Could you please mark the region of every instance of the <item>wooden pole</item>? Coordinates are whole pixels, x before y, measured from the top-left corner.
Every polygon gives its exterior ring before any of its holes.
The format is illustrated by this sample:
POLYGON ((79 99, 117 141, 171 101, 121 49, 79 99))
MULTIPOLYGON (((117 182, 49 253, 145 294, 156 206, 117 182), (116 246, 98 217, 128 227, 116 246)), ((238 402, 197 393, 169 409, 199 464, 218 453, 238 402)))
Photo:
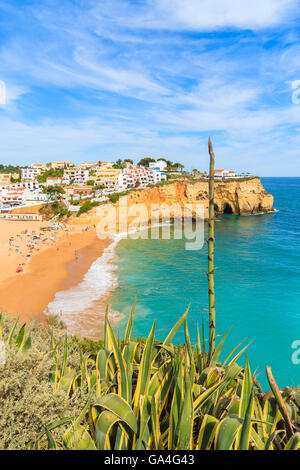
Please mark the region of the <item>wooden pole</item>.
POLYGON ((216 317, 215 305, 214 273, 214 227, 215 221, 214 198, 214 173, 215 157, 212 143, 209 136, 208 148, 210 157, 209 182, 209 236, 207 241, 208 245, 208 274, 207 272, 208 280, 209 308, 209 352, 210 358, 215 350, 215 315, 216 317))

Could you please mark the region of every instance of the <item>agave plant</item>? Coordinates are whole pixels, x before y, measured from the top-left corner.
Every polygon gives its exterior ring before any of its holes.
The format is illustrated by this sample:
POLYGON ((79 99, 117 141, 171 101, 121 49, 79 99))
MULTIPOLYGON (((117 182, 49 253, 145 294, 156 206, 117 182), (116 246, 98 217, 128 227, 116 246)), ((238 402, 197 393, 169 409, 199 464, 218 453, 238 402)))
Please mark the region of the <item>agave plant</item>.
MULTIPOLYGON (((6 342, 7 346, 14 346, 16 353, 20 352, 27 352, 31 347, 31 334, 26 332, 26 322, 18 328, 19 319, 17 318, 14 323, 8 335, 6 342)), ((2 328, 3 318, 2 313, 0 313, 0 339, 2 336, 2 328)))
MULTIPOLYGON (((248 345, 235 348, 224 360, 220 361, 221 350, 228 333, 221 340, 212 357, 206 352, 204 339, 198 332, 196 345, 191 345, 187 321, 188 309, 172 329, 164 342, 155 341, 155 322, 146 341, 132 339, 132 332, 134 312, 134 307, 130 315, 123 341, 118 341, 106 315, 104 346, 95 354, 87 353, 81 357, 81 372, 77 374, 67 369, 67 338, 61 348, 62 360, 54 359, 64 365, 60 373, 56 373, 55 387, 65 387, 67 398, 83 387, 89 389, 90 397, 80 415, 71 422, 61 442, 56 442, 53 433, 56 427, 66 424, 66 420, 48 424, 42 434, 28 448, 44 447, 45 438, 49 448, 114 450, 194 450, 215 449, 219 450, 236 449, 242 450, 295 449, 300 448, 300 435, 297 431, 299 420, 299 404, 291 390, 280 393, 269 368, 268 375, 273 392, 264 394, 256 378, 251 375, 248 358, 244 369, 236 363, 248 345), (182 325, 185 332, 185 345, 175 347, 171 341, 182 325)), ((57 356, 60 348, 58 344, 54 349, 57 356)))

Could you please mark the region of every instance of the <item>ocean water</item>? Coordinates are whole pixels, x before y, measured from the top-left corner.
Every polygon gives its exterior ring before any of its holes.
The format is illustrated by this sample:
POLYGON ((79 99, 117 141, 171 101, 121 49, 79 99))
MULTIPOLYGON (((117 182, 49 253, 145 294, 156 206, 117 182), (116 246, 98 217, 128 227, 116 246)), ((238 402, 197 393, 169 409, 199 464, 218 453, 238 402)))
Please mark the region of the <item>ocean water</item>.
MULTIPOLYGON (((261 382, 266 389, 265 367, 270 364, 279 386, 300 385, 300 365, 292 363, 292 343, 300 338, 300 178, 262 178, 265 188, 274 195, 277 213, 243 217, 228 215, 220 216, 216 228, 215 275, 217 334, 223 335, 232 327, 223 352, 228 352, 245 338, 253 341, 248 350, 253 372, 256 368, 261 382)), ((185 240, 139 240, 123 239, 117 245, 115 262, 117 269, 118 285, 109 298, 112 309, 124 315, 124 319, 115 326, 118 334, 123 333, 133 299, 137 296, 134 335, 147 336, 155 318, 157 323, 156 338, 162 340, 191 302, 188 320, 192 342, 196 342, 196 324, 208 323, 207 264, 207 250, 206 243, 200 251, 185 251, 185 240)), ((183 332, 176 335, 175 341, 185 342, 183 332)), ((244 363, 245 355, 239 362, 244 363)))

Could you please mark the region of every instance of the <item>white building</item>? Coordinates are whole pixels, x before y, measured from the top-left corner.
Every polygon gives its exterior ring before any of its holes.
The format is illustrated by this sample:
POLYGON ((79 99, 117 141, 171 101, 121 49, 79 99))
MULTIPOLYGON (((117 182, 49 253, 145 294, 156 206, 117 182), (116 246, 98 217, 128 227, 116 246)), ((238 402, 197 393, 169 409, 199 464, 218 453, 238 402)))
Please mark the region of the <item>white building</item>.
POLYGON ((44 194, 38 184, 31 182, 29 183, 19 183, 6 186, 0 188, 0 207, 4 207, 11 208, 17 206, 29 204, 33 202, 46 202, 48 199, 48 195, 44 194))
POLYGON ((236 172, 231 170, 227 170, 221 169, 223 170, 215 170, 214 173, 215 178, 236 178, 238 176, 236 172))
POLYGON ((155 162, 150 162, 149 165, 149 169, 155 169, 161 172, 165 171, 167 167, 167 163, 163 160, 159 160, 155 162))
POLYGON ((131 165, 126 168, 123 173, 127 182, 127 187, 144 187, 150 184, 155 184, 161 182, 162 179, 167 177, 161 173, 158 169, 155 170, 137 166, 135 165, 131 165))
POLYGON ((29 195, 30 191, 24 187, 22 188, 12 188, 8 186, 0 189, 0 201, 1 207, 13 207, 25 204, 26 200, 26 197, 29 195))
POLYGON ((135 181, 133 177, 130 173, 121 173, 119 177, 119 190, 125 190, 129 188, 135 187, 135 181))
POLYGON ((63 183, 67 185, 71 184, 76 185, 84 185, 89 179, 89 170, 81 168, 76 167, 74 168, 65 170, 64 173, 63 179, 63 183))
POLYGON ((161 171, 155 170, 151 170, 149 176, 150 179, 150 183, 156 184, 161 182, 162 179, 166 179, 166 174, 159 172, 161 171))
POLYGON ((32 190, 26 193, 25 196, 25 202, 47 202, 49 199, 49 195, 43 193, 41 189, 35 189, 37 190, 32 190))
POLYGON ((49 177, 48 179, 47 177, 46 185, 47 187, 52 186, 62 186, 63 184, 63 178, 61 177, 49 177))
POLYGON ((24 188, 33 191, 33 190, 37 190, 40 188, 40 184, 36 181, 26 181, 28 182, 15 183, 8 185, 2 186, 3 189, 13 189, 18 190, 24 188))
POLYGON ((96 173, 95 177, 89 177, 88 173, 85 175, 79 172, 78 167, 74 169, 66 170, 64 174, 64 183, 72 182, 74 185, 79 184, 82 180, 82 184, 91 178, 95 181, 95 185, 105 185, 104 193, 108 194, 111 193, 124 191, 129 188, 145 187, 149 185, 159 183, 162 179, 166 179, 166 174, 161 173, 159 169, 154 170, 133 164, 127 163, 126 168, 120 169, 112 168, 111 164, 102 165, 100 170, 96 173), (68 174, 68 180, 66 177, 68 174))
POLYGON ((40 175, 42 170, 39 168, 24 168, 22 169, 21 170, 21 176, 23 181, 34 181, 38 175, 40 175))

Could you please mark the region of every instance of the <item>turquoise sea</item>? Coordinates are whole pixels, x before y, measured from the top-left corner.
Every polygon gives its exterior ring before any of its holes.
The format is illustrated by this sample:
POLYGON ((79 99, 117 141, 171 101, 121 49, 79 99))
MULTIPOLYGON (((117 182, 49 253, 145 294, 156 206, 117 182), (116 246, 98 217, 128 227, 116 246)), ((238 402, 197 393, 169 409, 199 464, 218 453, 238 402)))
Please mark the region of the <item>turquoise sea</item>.
MULTIPOLYGON (((261 383, 266 389, 265 367, 270 364, 279 386, 300 385, 300 366, 292 363, 292 343, 300 337, 300 178, 262 178, 265 189, 273 194, 275 199, 274 206, 278 212, 268 214, 245 217, 226 215, 219 217, 220 221, 216 225, 216 265, 215 276, 216 288, 217 334, 222 335, 232 326, 224 351, 228 351, 246 337, 253 340, 248 352, 253 372, 257 369, 261 383)), ((118 286, 111 295, 110 302, 112 309, 121 312, 125 318, 116 328, 120 334, 124 329, 130 306, 136 294, 137 299, 134 335, 146 336, 149 332, 155 317, 157 322, 156 339, 163 339, 190 303, 189 325, 192 342, 196 342, 196 324, 207 323, 208 315, 207 272, 207 250, 206 243, 200 251, 185 251, 185 240, 139 240, 122 239, 116 247, 118 286)), ((176 341, 184 342, 184 334, 177 334, 176 341)))

